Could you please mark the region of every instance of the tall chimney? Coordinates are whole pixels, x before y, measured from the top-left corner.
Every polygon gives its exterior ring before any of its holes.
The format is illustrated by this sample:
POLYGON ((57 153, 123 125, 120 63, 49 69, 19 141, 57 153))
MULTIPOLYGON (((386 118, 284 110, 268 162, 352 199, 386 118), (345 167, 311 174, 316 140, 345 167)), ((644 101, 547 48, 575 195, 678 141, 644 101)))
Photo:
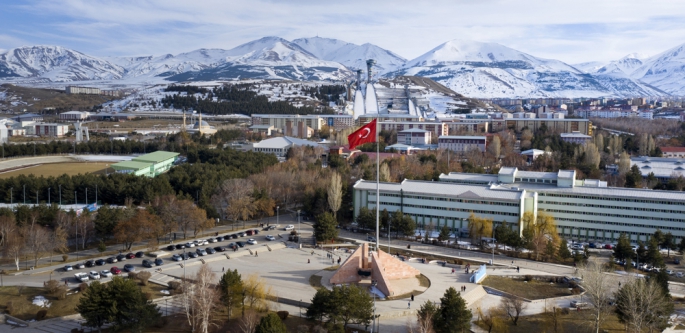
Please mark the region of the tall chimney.
POLYGON ((372 68, 376 63, 377 62, 373 59, 369 59, 366 61, 367 65, 367 83, 371 83, 373 75, 372 68))

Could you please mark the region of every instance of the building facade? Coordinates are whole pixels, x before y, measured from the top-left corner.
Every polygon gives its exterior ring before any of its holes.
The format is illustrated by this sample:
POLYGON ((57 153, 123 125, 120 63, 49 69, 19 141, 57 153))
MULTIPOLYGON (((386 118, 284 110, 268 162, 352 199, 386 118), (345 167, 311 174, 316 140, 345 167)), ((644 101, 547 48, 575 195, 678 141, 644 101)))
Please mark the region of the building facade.
POLYGON ((416 128, 413 128, 397 132, 397 143, 412 146, 410 145, 415 145, 424 146, 430 144, 432 139, 432 133, 428 131, 416 128))
POLYGON ((35 135, 47 137, 61 137, 65 135, 69 132, 69 126, 64 124, 48 123, 35 124, 35 135))
POLYGON ((381 131, 395 131, 399 133, 401 131, 413 129, 419 129, 431 132, 433 136, 437 137, 449 134, 448 125, 447 123, 421 122, 381 122, 379 126, 381 131))
POLYGON ((92 87, 67 86, 64 91, 68 94, 83 94, 96 95, 100 95, 101 93, 101 89, 92 87))
MULTIPOLYGON (((418 225, 436 232, 444 225, 463 236, 468 230, 468 215, 472 212, 480 217, 492 218, 496 225, 504 221, 513 228, 521 232, 520 220, 527 211, 533 214, 544 212, 554 217, 559 235, 567 239, 583 241, 616 242, 621 233, 626 233, 634 244, 640 241, 646 242, 657 229, 672 233, 678 242, 685 237, 685 193, 681 192, 606 187, 606 182, 595 180, 577 180, 575 171, 562 170, 556 173, 519 171, 515 168, 503 167, 497 175, 454 173, 440 175, 440 182, 411 181, 407 179, 401 183, 383 183, 380 187, 380 208, 393 212, 399 210, 415 219, 418 225)), ((354 214, 358 216, 360 207, 376 208, 375 182, 360 180, 354 186, 354 214)))
POLYGON ((168 171, 174 164, 179 153, 163 151, 157 151, 155 152, 136 157, 129 161, 125 161, 114 164, 111 167, 118 173, 133 174, 139 176, 154 177, 168 171))
POLYGON ((572 133, 562 133, 560 134, 561 138, 562 141, 570 143, 583 144, 584 144, 592 140, 592 137, 588 135, 583 134, 579 132, 574 132, 572 133))
POLYGON ((70 111, 66 112, 60 113, 59 118, 60 120, 69 121, 82 121, 86 120, 90 117, 90 113, 86 111, 70 111))
POLYGON ((491 131, 497 132, 505 128, 514 130, 518 132, 522 131, 525 127, 535 132, 538 131, 543 124, 548 131, 562 133, 579 132, 583 134, 592 136, 592 123, 586 119, 496 119, 492 121, 491 131))
POLYGON ((485 136, 442 136, 438 138, 438 149, 446 149, 457 152, 462 153, 475 149, 477 149, 481 152, 485 152, 487 143, 487 140, 485 136))

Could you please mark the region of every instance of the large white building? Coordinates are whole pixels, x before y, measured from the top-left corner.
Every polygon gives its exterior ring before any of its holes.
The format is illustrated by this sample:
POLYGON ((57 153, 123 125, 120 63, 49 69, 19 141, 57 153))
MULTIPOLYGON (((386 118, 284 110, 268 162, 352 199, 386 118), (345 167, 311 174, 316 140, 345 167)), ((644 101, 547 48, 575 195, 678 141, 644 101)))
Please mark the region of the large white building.
POLYGON ((631 167, 636 164, 640 170, 643 177, 648 177, 651 173, 658 179, 662 181, 668 181, 669 179, 681 176, 685 176, 685 159, 662 157, 662 158, 642 156, 640 157, 631 157, 631 167))
MULTIPOLYGON (((382 183, 380 187, 380 208, 393 212, 399 210, 413 218, 422 229, 432 225, 437 232, 444 224, 462 236, 468 233, 468 218, 471 212, 481 217, 492 218, 496 225, 504 221, 520 232, 519 222, 526 212, 537 214, 540 210, 555 217, 559 235, 567 239, 607 242, 616 242, 621 233, 627 234, 632 242, 645 241, 658 229, 674 235, 678 243, 685 235, 685 192, 606 187, 606 182, 595 180, 577 180, 575 171, 562 170, 556 173, 520 171, 516 168, 503 167, 497 175, 454 173, 440 175, 440 182, 433 182, 405 180, 401 183, 382 183)), ((376 198, 376 182, 360 180, 354 186, 354 212, 356 217, 361 207, 375 208, 376 198)))
POLYGON ((245 150, 249 150, 257 152, 270 153, 282 158, 285 157, 289 149, 294 146, 304 146, 321 147, 318 143, 311 141, 285 136, 283 137, 276 137, 260 141, 260 142, 250 144, 245 147, 245 150))

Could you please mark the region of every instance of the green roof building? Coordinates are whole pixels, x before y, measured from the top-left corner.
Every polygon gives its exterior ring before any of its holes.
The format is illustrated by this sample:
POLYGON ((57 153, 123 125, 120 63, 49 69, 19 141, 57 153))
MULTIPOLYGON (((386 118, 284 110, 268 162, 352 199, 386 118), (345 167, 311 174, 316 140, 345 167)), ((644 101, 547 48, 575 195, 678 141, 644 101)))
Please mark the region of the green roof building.
POLYGON ((162 151, 157 151, 152 153, 133 158, 131 161, 125 161, 114 164, 111 166, 117 173, 131 173, 138 176, 154 177, 169 170, 173 165, 179 153, 162 151))

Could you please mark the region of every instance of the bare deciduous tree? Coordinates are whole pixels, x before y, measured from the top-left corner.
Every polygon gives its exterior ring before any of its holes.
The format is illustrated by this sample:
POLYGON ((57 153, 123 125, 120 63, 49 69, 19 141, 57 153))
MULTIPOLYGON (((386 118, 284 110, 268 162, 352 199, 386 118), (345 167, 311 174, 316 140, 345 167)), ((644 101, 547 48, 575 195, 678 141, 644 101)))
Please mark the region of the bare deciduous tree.
POLYGON ((518 297, 513 297, 509 296, 507 297, 503 297, 501 301, 500 307, 506 314, 511 320, 516 327, 519 318, 521 314, 527 307, 527 303, 518 297))
POLYGON ((605 316, 609 310, 610 306, 609 304, 612 293, 610 286, 610 277, 605 273, 608 271, 603 264, 595 261, 589 261, 586 265, 579 270, 583 276, 582 285, 586 292, 585 295, 589 302, 594 307, 593 316, 593 324, 597 333, 598 333, 601 325, 605 320, 605 316))
POLYGON ((216 275, 207 264, 203 264, 196 274, 194 284, 193 302, 194 312, 198 319, 199 330, 203 333, 207 333, 212 322, 212 316, 218 305, 219 294, 215 286, 216 275))
POLYGON ((478 317, 478 321, 486 327, 488 333, 495 332, 497 333, 508 332, 508 328, 506 323, 507 313, 505 313, 501 307, 495 307, 491 308, 484 312, 478 306, 477 313, 478 317))
POLYGON ((651 332, 654 331, 661 331, 662 327, 666 324, 669 316, 673 308, 672 300, 666 295, 655 279, 646 280, 642 278, 632 278, 630 281, 626 282, 620 290, 616 293, 616 311, 621 321, 625 323, 629 332, 642 332, 647 329, 651 332))
POLYGON ((18 230, 7 234, 3 251, 4 257, 13 261, 16 267, 16 270, 19 271, 19 265, 21 257, 24 252, 24 248, 25 244, 23 233, 18 230))
POLYGON ((251 309, 246 311, 244 316, 240 319, 240 328, 242 333, 254 333, 258 324, 259 324, 260 319, 257 311, 251 309))

